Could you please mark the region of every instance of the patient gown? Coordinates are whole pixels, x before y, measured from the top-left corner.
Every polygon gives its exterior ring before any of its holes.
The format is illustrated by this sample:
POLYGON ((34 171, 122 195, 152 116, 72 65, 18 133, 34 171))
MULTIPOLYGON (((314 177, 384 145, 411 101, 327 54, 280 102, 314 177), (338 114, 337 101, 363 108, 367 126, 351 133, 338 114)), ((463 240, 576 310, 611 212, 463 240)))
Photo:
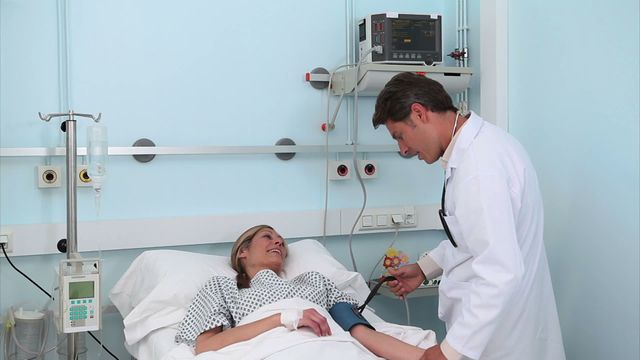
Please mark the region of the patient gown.
POLYGON ((214 276, 207 282, 195 297, 179 327, 178 333, 175 338, 176 343, 184 343, 193 347, 198 336, 202 333, 213 328, 220 326, 224 328, 233 327, 246 316, 261 307, 285 299, 300 298, 314 303, 328 310, 337 303, 342 302, 357 304, 357 300, 338 289, 332 281, 320 273, 314 271, 301 274, 290 280, 281 279, 273 270, 265 269, 258 272, 251 281, 249 288, 239 289, 234 279, 222 276, 214 276))

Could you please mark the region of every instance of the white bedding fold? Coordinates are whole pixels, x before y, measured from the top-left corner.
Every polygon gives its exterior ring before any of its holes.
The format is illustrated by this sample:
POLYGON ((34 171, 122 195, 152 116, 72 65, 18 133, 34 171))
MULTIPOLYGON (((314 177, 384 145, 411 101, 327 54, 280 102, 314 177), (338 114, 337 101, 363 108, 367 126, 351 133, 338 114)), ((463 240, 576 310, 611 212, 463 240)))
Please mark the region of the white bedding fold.
MULTIPOLYGON (((326 317, 331 328, 332 336, 317 337, 310 329, 302 328, 294 331, 290 331, 283 327, 278 327, 262 334, 250 340, 234 344, 217 351, 205 352, 195 357, 192 349, 188 345, 183 344, 175 348, 162 358, 162 360, 195 360, 268 359, 272 360, 283 359, 345 359, 364 360, 379 359, 341 328, 330 316, 326 310, 310 302, 300 299, 288 299, 264 306, 243 319, 239 325, 250 323, 287 309, 304 309, 313 308, 326 317)), ((376 316, 372 314, 368 319, 377 330, 388 334, 411 344, 426 348, 436 343, 434 331, 392 324, 382 321, 376 316)))
MULTIPOLYGON (((310 354, 315 354, 313 358, 326 358, 331 355, 342 359, 346 354, 351 359, 379 359, 371 353, 333 321, 325 309, 305 300, 299 299, 286 299, 260 308, 242 320, 239 325, 250 323, 280 312, 286 309, 303 309, 313 308, 326 317, 331 328, 332 336, 317 337, 310 329, 300 328, 294 331, 290 331, 283 327, 278 327, 268 331, 250 340, 234 344, 217 351, 212 351, 200 354, 194 359, 203 360, 219 360, 242 359, 250 360, 267 359, 304 358, 309 359, 310 354)), ((192 349, 186 345, 182 344, 165 356, 163 360, 191 360, 195 358, 192 349)))

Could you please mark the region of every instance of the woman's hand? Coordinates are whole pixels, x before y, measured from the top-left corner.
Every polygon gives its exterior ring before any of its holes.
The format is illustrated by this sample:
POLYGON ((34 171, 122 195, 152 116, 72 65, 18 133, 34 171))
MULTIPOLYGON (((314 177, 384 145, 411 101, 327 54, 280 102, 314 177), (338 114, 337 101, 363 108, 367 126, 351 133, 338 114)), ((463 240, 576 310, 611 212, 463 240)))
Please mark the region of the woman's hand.
MULTIPOLYGON (((281 318, 281 314, 274 314, 265 318, 222 331, 222 327, 220 326, 205 332, 196 338, 196 354, 207 351, 218 350, 226 346, 242 341, 249 340, 267 331, 282 325, 281 318)), ((326 318, 312 308, 302 311, 302 316, 298 322, 298 328, 303 327, 308 327, 318 336, 324 336, 331 335, 331 331, 326 318)))
POLYGON ((313 308, 309 308, 304 310, 301 318, 298 323, 298 327, 307 327, 311 329, 317 336, 326 336, 331 335, 331 330, 326 318, 319 313, 313 308))

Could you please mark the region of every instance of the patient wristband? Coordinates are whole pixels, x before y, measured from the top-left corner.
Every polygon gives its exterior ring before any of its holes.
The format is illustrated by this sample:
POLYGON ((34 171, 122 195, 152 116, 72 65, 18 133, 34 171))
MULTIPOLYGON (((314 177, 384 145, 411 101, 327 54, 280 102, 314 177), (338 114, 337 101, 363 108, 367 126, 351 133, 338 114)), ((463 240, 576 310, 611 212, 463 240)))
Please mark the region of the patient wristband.
POLYGON ((281 312, 280 317, 280 321, 283 326, 289 330, 294 330, 298 328, 299 322, 303 315, 303 311, 298 309, 288 309, 281 312))
POLYGON ((333 320, 341 326, 343 330, 348 331, 352 328, 357 325, 363 325, 375 330, 375 328, 361 315, 356 306, 356 305, 344 302, 337 303, 329 310, 329 314, 332 316, 333 320))

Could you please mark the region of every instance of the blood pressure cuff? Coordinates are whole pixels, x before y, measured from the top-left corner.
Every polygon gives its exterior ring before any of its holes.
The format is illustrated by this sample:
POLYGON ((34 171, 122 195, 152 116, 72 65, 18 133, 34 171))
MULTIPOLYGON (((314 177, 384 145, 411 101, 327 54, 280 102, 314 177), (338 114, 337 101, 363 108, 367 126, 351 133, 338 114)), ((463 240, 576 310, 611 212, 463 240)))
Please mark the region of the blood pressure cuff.
POLYGON ((348 331, 355 326, 360 324, 368 327, 374 330, 376 329, 359 313, 356 305, 344 302, 339 302, 334 305, 330 310, 329 308, 329 313, 332 317, 334 321, 340 325, 344 329, 342 330, 348 331))

